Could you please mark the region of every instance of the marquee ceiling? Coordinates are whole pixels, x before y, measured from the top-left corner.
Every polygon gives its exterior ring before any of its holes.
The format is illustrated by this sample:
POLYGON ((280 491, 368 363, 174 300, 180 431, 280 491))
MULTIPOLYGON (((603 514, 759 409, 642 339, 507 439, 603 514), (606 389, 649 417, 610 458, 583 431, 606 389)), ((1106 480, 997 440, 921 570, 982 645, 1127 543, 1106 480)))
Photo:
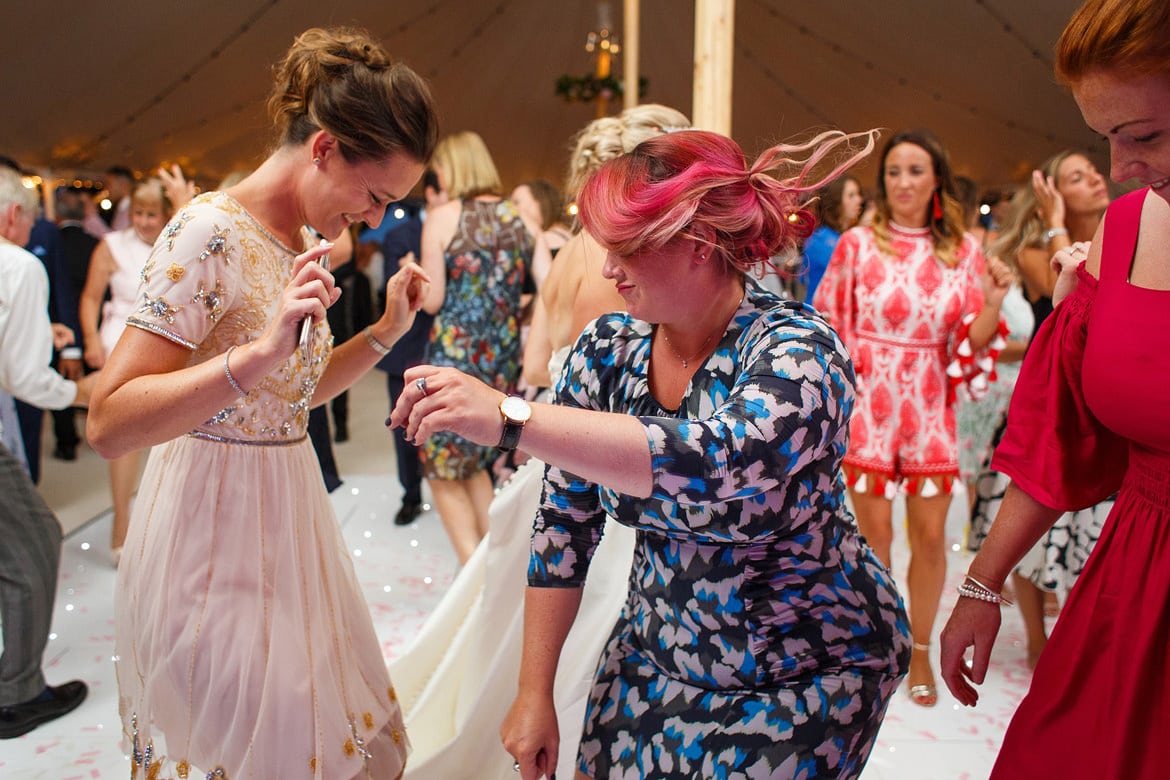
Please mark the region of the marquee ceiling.
MULTIPOLYGON (((202 0, 198 3, 122 0, 117 3, 21 3, 7 12, 0 38, 5 64, 0 96, 5 109, 0 153, 65 176, 98 175, 113 163, 148 171, 162 162, 179 161, 205 185, 258 162, 271 139, 264 107, 272 67, 298 31, 313 25, 354 24, 365 27, 430 81, 440 109, 443 132, 474 129, 486 139, 508 186, 536 175, 561 183, 571 135, 594 116, 593 104, 568 103, 554 93, 554 83, 561 74, 584 75, 593 67, 584 39, 599 23, 595 0, 330 0, 202 0)), ((1104 166, 1105 146, 1085 128, 1070 96, 1052 77, 1052 46, 1078 0, 819 0, 737 0, 732 133, 749 153, 812 128, 930 127, 947 143, 955 169, 990 187, 1023 180, 1030 167, 1067 146, 1087 149, 1104 166)), ((690 113, 694 6, 686 0, 642 0, 641 73, 649 80, 645 101, 665 103, 690 113)), ((609 4, 620 37, 621 1, 609 4)))

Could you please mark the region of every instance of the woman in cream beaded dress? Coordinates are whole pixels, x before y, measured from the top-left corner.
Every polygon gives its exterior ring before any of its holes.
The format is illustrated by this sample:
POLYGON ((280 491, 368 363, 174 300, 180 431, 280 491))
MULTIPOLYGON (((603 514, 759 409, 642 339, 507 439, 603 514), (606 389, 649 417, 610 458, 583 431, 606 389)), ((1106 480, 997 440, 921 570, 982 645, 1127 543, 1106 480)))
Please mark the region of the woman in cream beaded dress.
POLYGON ((201 195, 186 205, 164 229, 145 268, 137 307, 102 373, 87 423, 92 444, 106 458, 152 444, 118 574, 116 616, 116 662, 120 708, 133 777, 284 778, 396 778, 403 770, 408 748, 399 707, 366 606, 306 434, 309 407, 326 402, 365 373, 408 327, 422 299, 425 274, 412 264, 387 281, 387 312, 363 333, 335 347, 324 314, 341 294, 320 262, 331 246, 315 235, 337 236, 352 222, 380 223, 387 203, 404 197, 418 179, 437 139, 435 113, 425 83, 360 31, 312 29, 299 36, 280 65, 270 106, 276 118, 277 146, 256 172, 228 190, 201 195), (307 344, 299 344, 304 319, 312 319, 307 344))
MULTIPOLYGON (((498 728, 517 693, 532 522, 540 502, 545 463, 533 458, 524 463, 499 490, 489 510, 490 529, 414 642, 390 667, 399 691, 415 752, 405 778, 457 780, 507 780, 514 777, 513 760, 500 743, 498 728)), ((579 616, 567 642, 556 684, 557 717, 564 747, 558 773, 571 778, 588 695, 599 656, 626 599, 634 542, 633 530, 610 521, 590 571, 579 616)), ((613 285, 600 274, 606 251, 582 230, 561 249, 539 294, 524 359, 524 378, 532 387, 555 384, 567 355, 585 325, 600 315, 626 307, 613 285)), ((689 127, 689 120, 677 110, 648 103, 592 122, 577 135, 566 188, 572 198, 603 163, 632 149, 640 142, 669 130, 689 127)))

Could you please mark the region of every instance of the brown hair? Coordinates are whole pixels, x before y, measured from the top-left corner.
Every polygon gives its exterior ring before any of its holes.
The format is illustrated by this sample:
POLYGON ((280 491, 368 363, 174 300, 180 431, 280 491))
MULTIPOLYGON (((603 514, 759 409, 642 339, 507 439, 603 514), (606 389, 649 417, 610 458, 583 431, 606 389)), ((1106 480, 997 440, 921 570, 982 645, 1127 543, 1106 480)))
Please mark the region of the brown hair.
POLYGON ((529 190, 534 200, 539 206, 541 213, 541 230, 548 230, 564 218, 564 199, 562 193, 553 185, 545 179, 534 179, 523 183, 529 190))
POLYGON ((1170 4, 1162 0, 1087 0, 1074 14, 1066 26, 1056 46, 1056 76, 1062 83, 1070 84, 1079 80, 1090 70, 1096 68, 1114 68, 1146 75, 1170 72, 1170 4))
POLYGON ((963 240, 965 225, 963 208, 956 194, 948 156, 940 141, 929 131, 919 129, 899 131, 889 139, 882 150, 877 173, 877 209, 872 223, 876 244, 883 254, 893 255, 888 228, 891 217, 884 177, 886 160, 891 150, 900 144, 909 143, 924 149, 931 158, 933 172, 939 183, 937 191, 942 209, 942 218, 936 220, 928 204, 927 222, 931 230, 934 251, 939 260, 949 267, 955 266, 959 261, 957 251, 963 240))
POLYGON ((391 62, 384 49, 361 30, 349 28, 310 29, 300 34, 276 69, 275 85, 269 102, 280 145, 301 144, 320 129, 336 137, 343 156, 350 161, 378 161, 400 151, 423 163, 431 157, 438 139, 438 123, 431 95, 425 82, 407 66, 391 62))
POLYGON ((856 177, 847 174, 839 177, 823 187, 818 193, 817 207, 818 221, 838 233, 842 233, 856 224, 856 219, 850 224, 845 224, 843 211, 845 186, 851 181, 855 183, 860 191, 860 183, 856 177))

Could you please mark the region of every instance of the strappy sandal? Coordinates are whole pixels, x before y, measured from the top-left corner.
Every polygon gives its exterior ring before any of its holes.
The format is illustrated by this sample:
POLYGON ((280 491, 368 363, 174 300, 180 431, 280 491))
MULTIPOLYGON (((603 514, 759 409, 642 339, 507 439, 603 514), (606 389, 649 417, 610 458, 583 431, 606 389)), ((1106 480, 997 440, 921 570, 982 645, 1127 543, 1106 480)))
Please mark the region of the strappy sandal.
MULTIPOLYGON (((928 708, 933 707, 937 704, 938 700, 937 686, 934 684, 919 684, 909 686, 909 694, 912 701, 917 705, 928 708)), ((930 647, 930 643, 924 644, 915 642, 912 649, 916 652, 929 652, 930 647)))

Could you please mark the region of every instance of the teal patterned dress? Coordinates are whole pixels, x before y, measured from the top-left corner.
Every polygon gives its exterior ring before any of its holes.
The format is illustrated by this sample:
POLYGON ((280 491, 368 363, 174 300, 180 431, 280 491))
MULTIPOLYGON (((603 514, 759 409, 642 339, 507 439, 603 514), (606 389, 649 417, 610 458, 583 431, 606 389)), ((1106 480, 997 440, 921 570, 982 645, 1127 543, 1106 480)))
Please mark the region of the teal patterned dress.
MULTIPOLYGON (((432 327, 425 361, 437 366, 452 366, 506 393, 512 393, 519 377, 521 356, 520 323, 522 285, 530 267, 534 244, 513 203, 507 200, 484 201, 465 198, 454 238, 445 250, 446 290, 444 301, 432 327)), ((464 480, 487 468, 495 455, 495 448, 481 446, 447 431, 430 436, 419 450, 428 479, 464 480)))

